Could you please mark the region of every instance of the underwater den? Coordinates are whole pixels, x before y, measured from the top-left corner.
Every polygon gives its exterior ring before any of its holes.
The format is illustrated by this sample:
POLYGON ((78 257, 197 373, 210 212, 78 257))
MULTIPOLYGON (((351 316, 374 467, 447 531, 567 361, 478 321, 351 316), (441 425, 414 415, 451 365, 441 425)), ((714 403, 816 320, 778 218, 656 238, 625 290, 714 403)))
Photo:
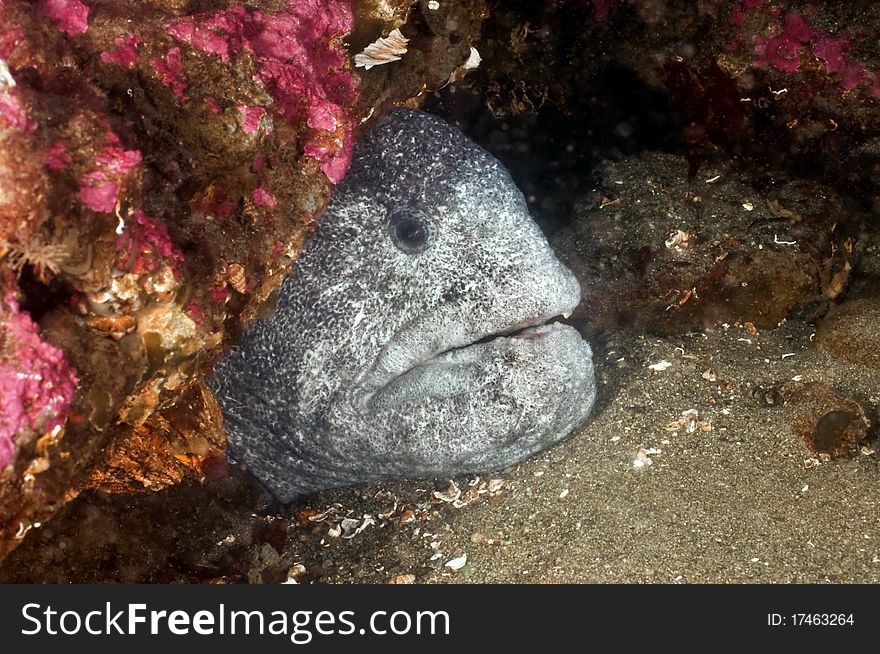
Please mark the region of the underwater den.
POLYGON ((880 4, 866 1, 674 0, 0 0, 0 583, 880 583, 880 221, 880 4))

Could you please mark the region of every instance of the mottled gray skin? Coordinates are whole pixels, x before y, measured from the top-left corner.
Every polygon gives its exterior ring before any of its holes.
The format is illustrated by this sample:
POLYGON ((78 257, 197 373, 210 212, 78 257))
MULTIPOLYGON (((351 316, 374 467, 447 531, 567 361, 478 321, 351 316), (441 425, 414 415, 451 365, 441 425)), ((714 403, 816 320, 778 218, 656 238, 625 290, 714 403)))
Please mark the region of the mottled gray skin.
POLYGON ((501 163, 442 120, 421 112, 399 109, 364 137, 355 150, 351 170, 336 190, 314 238, 308 243, 280 290, 277 311, 249 328, 241 345, 220 361, 210 382, 222 405, 231 453, 284 501, 315 490, 384 478, 447 476, 503 468, 561 440, 586 418, 594 402, 595 387, 590 348, 573 327, 543 323, 575 308, 581 296, 578 282, 556 257, 529 214, 522 195, 501 163), (428 238, 423 243, 400 225, 428 238))

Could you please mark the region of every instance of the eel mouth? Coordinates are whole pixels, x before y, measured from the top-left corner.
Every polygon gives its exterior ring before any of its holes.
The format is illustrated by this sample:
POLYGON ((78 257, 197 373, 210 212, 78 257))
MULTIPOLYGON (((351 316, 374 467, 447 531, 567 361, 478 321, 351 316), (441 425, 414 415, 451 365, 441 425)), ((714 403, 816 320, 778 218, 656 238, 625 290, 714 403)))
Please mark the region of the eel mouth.
POLYGON ((520 320, 477 335, 463 335, 458 339, 450 339, 451 342, 441 343, 429 338, 418 338, 424 333, 422 329, 405 329, 398 333, 382 350, 373 365, 369 368, 356 385, 353 397, 355 403, 364 409, 371 409, 377 397, 397 380, 420 366, 436 363, 457 353, 501 339, 511 339, 526 343, 544 338, 549 334, 563 328, 563 321, 568 320, 572 314, 574 307, 569 307, 562 310, 520 320))
POLYGON ((434 359, 438 359, 452 352, 463 350, 474 346, 486 344, 499 339, 533 340, 560 327, 562 323, 570 318, 573 312, 567 311, 548 318, 537 318, 522 321, 510 327, 485 336, 465 345, 448 348, 425 360, 416 364, 416 366, 434 359))

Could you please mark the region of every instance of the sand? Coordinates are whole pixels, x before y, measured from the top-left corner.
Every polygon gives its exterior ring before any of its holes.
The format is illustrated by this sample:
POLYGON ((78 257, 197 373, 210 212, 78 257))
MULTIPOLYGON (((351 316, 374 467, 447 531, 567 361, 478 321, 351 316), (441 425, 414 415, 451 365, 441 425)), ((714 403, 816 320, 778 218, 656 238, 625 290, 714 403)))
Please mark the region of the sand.
MULTIPOLYGON (((797 378, 790 387, 819 380, 869 404, 877 403, 878 372, 843 362, 811 346, 812 326, 790 322, 777 329, 754 335, 736 327, 672 338, 619 335, 602 349, 598 363, 603 394, 591 421, 561 445, 494 478, 504 479, 501 495, 458 508, 447 502, 431 522, 368 528, 349 540, 327 537, 324 557, 335 561, 327 581, 378 581, 411 571, 419 582, 517 583, 580 582, 877 582, 880 577, 880 504, 878 500, 878 456, 869 445, 857 457, 820 463, 790 426, 791 411, 785 406, 760 404, 751 391, 758 383, 768 387, 797 378), (455 572, 444 563, 467 554, 467 563, 455 572), (660 372, 647 367, 663 361, 673 364, 660 372), (715 382, 702 377, 710 368, 715 370, 715 382)), ((321 498, 325 504, 340 501, 356 515, 374 511, 374 502, 327 493, 321 498)), ((424 484, 406 484, 393 489, 397 497, 418 495, 424 484)), ((320 549, 305 547, 303 558, 320 560, 320 549)), ((456 481, 465 491, 474 479, 456 481)))
POLYGON ((753 388, 783 388, 782 398, 811 382, 823 382, 872 410, 878 400, 880 372, 841 360, 813 346, 814 326, 793 320, 776 329, 757 332, 736 326, 666 338, 620 333, 595 347, 600 396, 590 422, 558 446, 506 471, 451 480, 397 481, 325 492, 286 508, 276 504, 239 470, 224 480, 152 495, 118 496, 86 493, 26 540, 0 567, 0 581, 285 581, 332 583, 528 583, 877 582, 880 578, 880 458, 868 441, 857 456, 821 463, 792 428, 793 410, 784 404, 767 405, 753 388))

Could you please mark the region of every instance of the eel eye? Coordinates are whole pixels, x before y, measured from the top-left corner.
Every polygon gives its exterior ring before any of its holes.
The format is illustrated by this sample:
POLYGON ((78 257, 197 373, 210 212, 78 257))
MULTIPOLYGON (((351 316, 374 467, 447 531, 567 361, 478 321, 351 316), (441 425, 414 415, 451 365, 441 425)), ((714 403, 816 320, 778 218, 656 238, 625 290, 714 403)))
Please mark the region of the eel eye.
POLYGON ((424 251, 427 247, 430 239, 430 234, 427 217, 420 211, 412 209, 402 209, 391 213, 389 224, 392 238, 396 246, 405 253, 414 254, 424 251))

